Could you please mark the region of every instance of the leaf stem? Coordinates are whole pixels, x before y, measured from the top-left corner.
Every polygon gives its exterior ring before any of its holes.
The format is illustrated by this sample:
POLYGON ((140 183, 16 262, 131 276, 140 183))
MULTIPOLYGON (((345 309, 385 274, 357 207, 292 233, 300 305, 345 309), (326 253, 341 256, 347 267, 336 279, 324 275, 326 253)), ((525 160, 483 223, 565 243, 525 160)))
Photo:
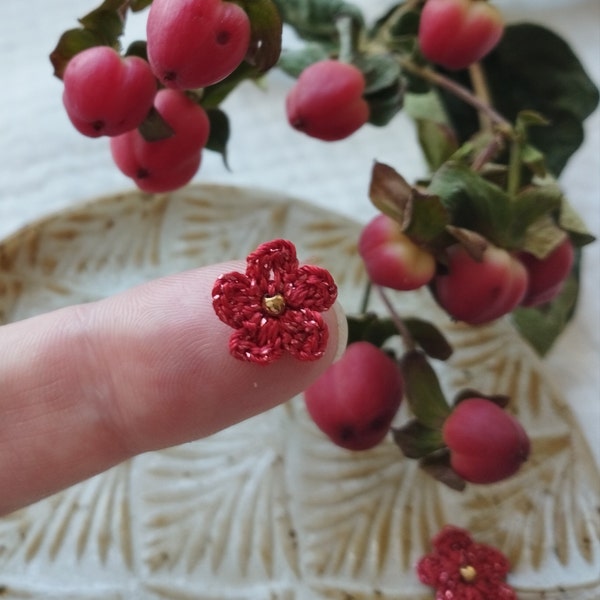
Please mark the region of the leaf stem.
POLYGON ((521 181, 521 145, 518 138, 514 137, 511 143, 508 170, 507 193, 511 198, 517 195, 521 181))
POLYGON ((411 334, 401 317, 399 316, 384 290, 381 286, 376 286, 377 292, 379 293, 380 297, 389 313, 392 320, 402 339, 406 352, 414 351, 416 348, 416 344, 411 334))
POLYGON ((372 283, 369 279, 365 286, 363 295, 360 306, 360 314, 365 314, 367 311, 370 299, 372 288, 372 283))
MULTIPOLYGON (((469 68, 469 73, 471 81, 476 97, 489 106, 492 104, 489 90, 483 69, 481 63, 475 61, 469 68)), ((492 123, 488 115, 480 111, 479 116, 481 129, 488 131, 492 129, 492 123)))
POLYGON ((502 150, 504 146, 504 139, 499 135, 494 135, 489 142, 474 158, 471 167, 474 171, 478 172, 502 150))
POLYGON ((512 132, 512 126, 510 122, 500 114, 487 102, 483 100, 467 88, 428 67, 420 66, 416 64, 411 60, 406 58, 399 58, 401 66, 406 70, 441 88, 443 88, 473 107, 488 118, 491 124, 501 128, 507 132, 512 132))
POLYGON ((343 15, 337 19, 335 22, 339 37, 339 54, 338 59, 340 62, 351 63, 353 60, 355 52, 355 37, 353 22, 351 17, 347 15, 343 15))

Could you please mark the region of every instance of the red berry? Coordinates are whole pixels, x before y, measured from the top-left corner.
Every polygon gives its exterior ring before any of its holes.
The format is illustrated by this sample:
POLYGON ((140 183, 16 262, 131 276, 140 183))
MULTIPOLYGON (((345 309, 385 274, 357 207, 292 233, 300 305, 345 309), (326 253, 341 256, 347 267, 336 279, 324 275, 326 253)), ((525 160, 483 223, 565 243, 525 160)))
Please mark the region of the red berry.
POLYGON ((436 268, 435 259, 431 253, 421 248, 402 232, 398 223, 386 215, 382 214, 377 216, 364 227, 358 242, 358 250, 364 262, 370 279, 375 284, 398 290, 414 290, 426 284, 433 278, 436 268))
POLYGON ((451 465, 458 475, 472 483, 493 483, 507 478, 514 474, 528 458, 530 451, 530 442, 526 432, 516 419, 491 401, 479 398, 469 398, 460 402, 446 420, 442 430, 443 438, 451 453, 451 465))
POLYGON ((350 450, 364 450, 374 447, 382 441, 388 432, 392 421, 399 407, 403 392, 403 379, 398 365, 384 352, 368 342, 356 342, 349 346, 341 359, 332 365, 305 393, 305 400, 308 411, 317 426, 337 445, 350 450))
POLYGON ((287 118, 292 127, 312 137, 327 141, 334 141, 346 138, 363 126, 369 120, 369 107, 363 96, 365 81, 362 72, 355 66, 335 60, 324 60, 313 64, 304 70, 288 94, 286 100, 287 118))
POLYGON ((236 4, 219 0, 154 0, 151 6, 147 22, 147 49, 149 61, 156 76, 167 87, 182 89, 191 89, 209 86, 222 80, 232 73, 244 59, 250 42, 251 27, 249 18, 243 9, 236 4))
POLYGON ((424 56, 431 61, 452 70, 463 69, 480 60, 497 45, 504 31, 504 23, 501 13, 488 2, 477 0, 427 0, 421 15, 418 37, 421 50, 424 56))
POLYGON ((532 307, 540 305, 550 301, 560 293, 573 265, 574 259, 574 251, 572 243, 568 238, 543 259, 539 259, 527 252, 522 252, 517 256, 527 270, 529 280, 525 296, 521 302, 522 306, 532 307))
POLYGON ((89 137, 97 137, 102 135, 115 136, 138 127, 146 117, 150 111, 157 88, 156 81, 148 63, 142 59, 134 56, 123 58, 113 49, 107 46, 95 46, 79 53, 70 60, 65 70, 63 79, 64 85, 63 102, 70 120, 78 131, 89 137))
POLYGON ((485 251, 481 261, 475 261, 461 245, 456 244, 447 250, 448 262, 448 273, 437 275, 434 280, 434 294, 438 302, 452 318, 474 325, 485 323, 496 319, 508 313, 518 306, 524 296, 527 284, 527 271, 519 261, 505 250, 491 245, 485 251))
POLYGON ((157 141, 146 141, 137 129, 111 139, 111 152, 116 165, 126 175, 134 179, 139 188, 151 192, 161 192, 173 190, 187 183, 198 170, 201 159, 201 151, 207 143, 210 129, 209 121, 205 111, 182 92, 177 90, 163 89, 156 94, 155 108, 175 132, 171 137, 157 141))

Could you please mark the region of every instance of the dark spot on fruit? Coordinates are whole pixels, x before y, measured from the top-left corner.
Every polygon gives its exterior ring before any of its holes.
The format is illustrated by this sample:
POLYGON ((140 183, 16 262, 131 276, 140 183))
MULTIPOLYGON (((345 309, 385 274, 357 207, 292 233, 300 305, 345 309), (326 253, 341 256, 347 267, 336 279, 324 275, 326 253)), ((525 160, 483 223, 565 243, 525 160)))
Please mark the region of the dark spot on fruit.
POLYGON ((175 71, 169 71, 164 74, 163 79, 165 81, 175 81, 177 74, 175 71))
POLYGON ((306 124, 304 120, 298 117, 290 122, 291 126, 295 129, 300 131, 304 131, 306 128, 306 124))
POLYGON ((371 421, 369 425, 370 429, 375 431, 383 429, 388 426, 388 420, 385 415, 380 415, 371 421))
POLYGON ((144 168, 139 168, 136 174, 136 178, 139 179, 144 179, 148 178, 150 174, 149 174, 148 170, 144 168))
POLYGON ((349 441, 355 438, 356 437, 356 433, 354 429, 350 426, 343 426, 340 431, 340 439, 343 441, 349 441))
POLYGON ((217 44, 221 45, 225 45, 229 43, 231 36, 230 32, 226 31, 219 31, 216 35, 216 40, 217 44))
POLYGON ((99 132, 103 130, 105 126, 105 125, 104 121, 100 120, 99 120, 92 122, 92 127, 94 131, 99 132))

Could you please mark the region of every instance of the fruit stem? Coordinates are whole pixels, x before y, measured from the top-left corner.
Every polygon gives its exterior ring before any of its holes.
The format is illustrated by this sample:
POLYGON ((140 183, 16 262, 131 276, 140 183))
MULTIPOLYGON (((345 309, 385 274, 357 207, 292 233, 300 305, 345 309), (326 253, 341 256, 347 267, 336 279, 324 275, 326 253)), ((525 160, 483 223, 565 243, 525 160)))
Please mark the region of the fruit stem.
POLYGON ((517 195, 521 181, 521 146, 518 138, 514 137, 511 143, 510 150, 508 170, 507 193, 511 198, 517 195))
POLYGON ((369 280, 365 286, 365 287, 360 307, 360 314, 365 314, 367 311, 370 299, 372 288, 372 282, 369 280))
POLYGON ((496 134, 491 138, 489 142, 474 158, 471 166, 474 171, 478 172, 500 152, 504 145, 504 140, 502 136, 496 134))
MULTIPOLYGON (((489 106, 492 104, 489 90, 483 69, 481 63, 475 62, 469 68, 469 74, 475 95, 484 103, 489 106)), ((479 116, 481 129, 488 131, 492 129, 492 123, 489 117, 484 113, 480 111, 479 116)))
POLYGON ((389 298, 381 286, 376 286, 377 292, 379 293, 380 297, 389 313, 392 320, 402 339, 406 352, 410 352, 416 349, 416 344, 413 338, 401 317, 399 316, 389 298))
POLYGON ((355 50, 357 43, 355 36, 355 32, 353 20, 350 16, 345 15, 338 18, 335 22, 339 37, 339 50, 338 61, 346 63, 352 63, 355 54, 355 50))
POLYGON ((435 71, 428 67, 416 65, 412 60, 405 58, 399 58, 400 65, 406 70, 441 88, 445 89, 476 109, 488 118, 491 124, 495 125, 506 131, 507 133, 512 132, 512 126, 510 122, 501 115, 487 102, 481 99, 470 90, 447 77, 435 71))

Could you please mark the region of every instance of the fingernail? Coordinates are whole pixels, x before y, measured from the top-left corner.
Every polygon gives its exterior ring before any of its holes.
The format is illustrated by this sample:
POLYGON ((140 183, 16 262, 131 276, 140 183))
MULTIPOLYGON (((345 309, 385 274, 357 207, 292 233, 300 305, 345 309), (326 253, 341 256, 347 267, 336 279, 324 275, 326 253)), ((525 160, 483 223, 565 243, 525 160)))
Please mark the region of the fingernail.
POLYGON ((348 325, 345 313, 339 301, 336 301, 333 305, 331 309, 335 316, 336 320, 338 336, 337 339, 338 343, 334 359, 334 362, 338 360, 344 353, 347 347, 348 333, 348 325))

